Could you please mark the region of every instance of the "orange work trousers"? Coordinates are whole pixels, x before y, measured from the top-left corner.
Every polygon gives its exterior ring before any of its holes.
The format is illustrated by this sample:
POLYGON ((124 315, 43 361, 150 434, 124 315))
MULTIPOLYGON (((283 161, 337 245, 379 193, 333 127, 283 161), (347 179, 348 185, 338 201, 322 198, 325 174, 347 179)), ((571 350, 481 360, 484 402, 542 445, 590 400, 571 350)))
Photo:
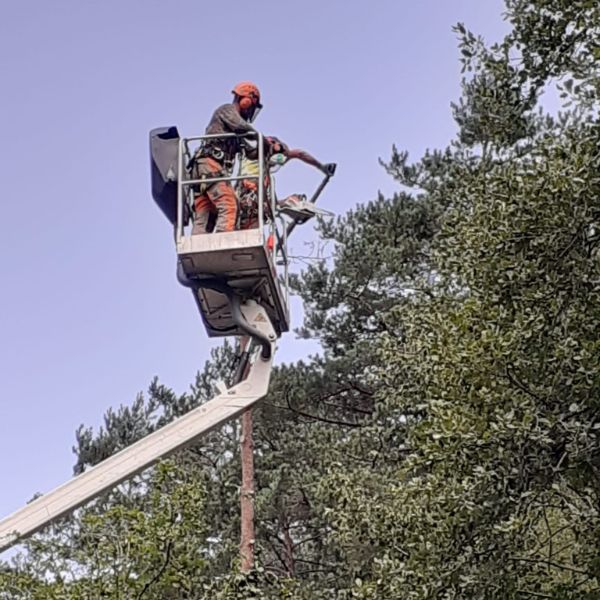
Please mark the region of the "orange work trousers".
MULTIPOLYGON (((194 197, 194 214, 192 235, 213 232, 217 233, 222 232, 235 231, 238 212, 238 201, 235 193, 229 182, 223 181, 206 185, 200 184, 200 193, 194 197)), ((222 165, 212 158, 201 158, 196 163, 194 170, 194 178, 211 177, 219 177, 223 170, 222 165)))

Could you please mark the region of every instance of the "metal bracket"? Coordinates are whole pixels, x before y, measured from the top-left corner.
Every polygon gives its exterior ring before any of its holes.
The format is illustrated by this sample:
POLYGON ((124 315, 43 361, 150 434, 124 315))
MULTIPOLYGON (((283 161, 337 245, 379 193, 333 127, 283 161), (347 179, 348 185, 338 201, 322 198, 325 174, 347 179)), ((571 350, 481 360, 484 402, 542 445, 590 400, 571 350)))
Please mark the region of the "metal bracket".
POLYGON ((240 304, 240 310, 249 327, 253 329, 255 333, 254 337, 267 338, 270 342, 274 342, 276 339, 276 333, 268 316, 265 309, 253 300, 246 300, 245 302, 240 304))
POLYGON ((261 358, 266 361, 272 357, 273 343, 276 338, 275 331, 265 310, 253 300, 248 300, 242 305, 240 299, 226 283, 217 279, 206 279, 198 280, 187 277, 180 262, 178 263, 177 272, 177 278, 180 284, 191 289, 195 292, 201 288, 213 289, 225 295, 230 303, 233 322, 262 346, 261 358), (263 311, 259 317, 257 310, 263 311), (246 311, 249 317, 245 316, 246 311))

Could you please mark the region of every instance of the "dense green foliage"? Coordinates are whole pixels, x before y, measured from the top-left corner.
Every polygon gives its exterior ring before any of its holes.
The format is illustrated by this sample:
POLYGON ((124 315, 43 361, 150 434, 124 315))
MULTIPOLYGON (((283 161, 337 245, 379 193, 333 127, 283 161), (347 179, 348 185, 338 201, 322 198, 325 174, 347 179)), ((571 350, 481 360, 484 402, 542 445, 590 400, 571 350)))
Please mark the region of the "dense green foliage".
MULTIPOLYGON (((293 281, 305 303, 306 317, 301 334, 321 340, 323 355, 276 368, 268 398, 255 410, 257 552, 259 568, 245 576, 236 569, 239 520, 239 428, 231 424, 26 543, 27 553, 0 569, 0 599, 157 598, 239 599, 506 600, 529 598, 600 600, 600 77, 600 5, 594 0, 505 0, 512 32, 491 48, 460 24, 456 28, 465 73, 462 96, 453 108, 459 131, 446 150, 429 152, 415 165, 396 149, 384 167, 402 189, 395 195, 362 205, 319 229, 334 254, 331 260, 316 261, 293 281), (554 118, 539 111, 540 95, 557 82, 567 110, 554 118)), ((76 471, 81 471, 212 396, 213 383, 231 372, 232 350, 227 346, 215 354, 188 393, 179 397, 156 382, 130 407, 108 413, 102 432, 78 431, 76 471)))

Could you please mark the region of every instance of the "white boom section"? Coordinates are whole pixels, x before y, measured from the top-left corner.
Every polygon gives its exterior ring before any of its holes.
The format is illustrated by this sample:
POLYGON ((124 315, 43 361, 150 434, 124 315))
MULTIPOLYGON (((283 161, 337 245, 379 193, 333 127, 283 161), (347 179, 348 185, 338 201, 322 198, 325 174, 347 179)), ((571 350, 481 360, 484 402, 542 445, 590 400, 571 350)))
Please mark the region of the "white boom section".
POLYGON ((99 495, 150 466, 162 458, 196 441, 198 437, 240 414, 267 394, 275 348, 275 333, 264 309, 252 301, 241 307, 247 322, 272 340, 271 358, 265 361, 260 357, 261 347, 257 348, 251 359, 247 377, 241 382, 228 389, 220 389, 221 393, 211 400, 112 456, 50 492, 40 497, 0 522, 0 553, 20 540, 34 533, 59 518, 68 514, 99 495))

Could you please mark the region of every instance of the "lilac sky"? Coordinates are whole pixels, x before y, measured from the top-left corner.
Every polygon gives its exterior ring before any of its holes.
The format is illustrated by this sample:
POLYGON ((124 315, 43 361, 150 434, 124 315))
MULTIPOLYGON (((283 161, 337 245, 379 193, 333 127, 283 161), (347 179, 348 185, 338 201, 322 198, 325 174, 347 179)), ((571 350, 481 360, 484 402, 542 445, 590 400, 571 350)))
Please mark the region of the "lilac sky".
MULTIPOLYGON (((3 0, 0 4, 1 146, 0 175, 3 213, 0 223, 0 372, 3 378, 0 405, 0 518, 18 508, 36 492, 48 491, 72 475, 74 431, 81 423, 98 426, 107 408, 130 403, 155 375, 178 392, 185 391, 208 355, 209 343, 189 292, 176 284, 174 247, 169 226, 151 200, 149 188, 148 130, 173 123, 186 135, 201 134, 214 107, 230 99, 229 91, 238 80, 251 79, 261 86, 265 108, 256 122, 257 127, 340 167, 322 200, 323 206, 338 213, 396 188, 376 160, 388 157, 393 142, 416 158, 428 147, 443 147, 454 131, 449 104, 458 97, 460 69, 452 25, 460 20, 492 42, 506 30, 500 0, 327 0, 228 2, 133 0, 3 0)), ((301 191, 319 180, 309 169, 291 165, 280 179, 281 191, 301 191)), ((304 357, 316 347, 287 335, 280 345, 279 361, 304 357)), ((295 326, 300 325, 300 310, 295 310, 295 326)), ((297 253, 308 251, 296 241, 297 253)))

